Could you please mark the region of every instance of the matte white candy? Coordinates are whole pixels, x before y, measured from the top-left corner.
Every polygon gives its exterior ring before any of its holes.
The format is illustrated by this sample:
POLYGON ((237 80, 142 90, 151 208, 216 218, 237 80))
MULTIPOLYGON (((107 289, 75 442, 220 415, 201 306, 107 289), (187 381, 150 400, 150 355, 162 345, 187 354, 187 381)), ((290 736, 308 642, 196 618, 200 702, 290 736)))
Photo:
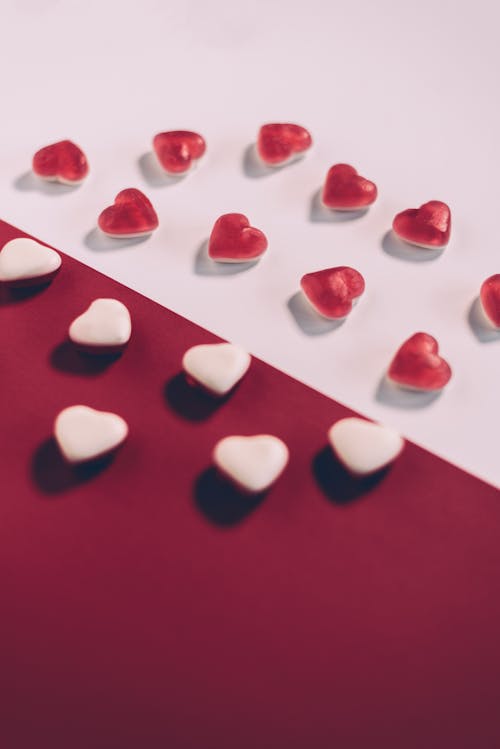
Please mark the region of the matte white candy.
POLYGON ((187 350, 182 361, 182 367, 187 374, 202 386, 217 396, 225 395, 240 381, 247 371, 251 362, 251 356, 237 345, 227 343, 197 345, 187 350))
POLYGON ((335 454, 348 471, 357 475, 368 475, 381 469, 394 461, 403 449, 404 441, 396 431, 387 427, 355 417, 349 417, 337 421, 329 430, 328 437, 335 454))
POLYGON ((288 462, 289 452, 285 443, 275 436, 269 435, 257 435, 253 436, 231 436, 224 438, 217 443, 214 449, 213 458, 215 465, 236 484, 244 490, 250 493, 258 493, 263 491, 276 481, 288 462))
POLYGON ((61 265, 62 261, 61 256, 54 250, 32 239, 23 237, 13 239, 6 243, 0 253, 0 281, 5 282, 25 281, 46 276, 57 271, 61 265))
POLYGON ((100 298, 93 301, 85 312, 73 321, 69 329, 69 337, 75 344, 92 347, 103 347, 103 348, 124 346, 129 340, 131 335, 131 319, 127 307, 121 302, 115 299, 100 298))
POLYGON ((60 412, 56 419, 54 426, 54 436, 64 457, 68 462, 76 464, 103 456, 115 449, 125 440, 128 434, 128 426, 123 418, 113 413, 100 411, 81 405, 76 405, 67 408, 60 412))

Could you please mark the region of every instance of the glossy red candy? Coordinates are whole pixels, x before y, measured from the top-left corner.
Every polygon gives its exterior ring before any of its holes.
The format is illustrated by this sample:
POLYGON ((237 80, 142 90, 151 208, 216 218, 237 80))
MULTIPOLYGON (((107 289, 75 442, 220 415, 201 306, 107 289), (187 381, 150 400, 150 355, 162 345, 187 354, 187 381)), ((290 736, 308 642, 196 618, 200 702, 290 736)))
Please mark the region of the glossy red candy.
POLYGON ((400 347, 390 365, 388 372, 389 379, 401 386, 412 389, 430 391, 441 389, 449 382, 452 373, 449 365, 438 353, 438 342, 431 336, 425 333, 419 332, 412 336, 400 347))
POLYGON ((155 136, 153 140, 153 148, 160 164, 167 173, 174 175, 181 175, 189 171, 195 162, 204 155, 206 148, 206 143, 202 136, 194 132, 181 130, 160 133, 155 136))
POLYGON ((265 252, 268 246, 268 242, 264 233, 258 229, 250 226, 248 218, 244 214, 230 213, 219 217, 215 223, 209 240, 208 253, 212 259, 222 262, 243 262, 257 259, 265 252))
POLYGON ((32 167, 35 174, 44 179, 52 181, 58 181, 69 184, 76 184, 80 182, 87 176, 89 169, 88 163, 84 152, 76 145, 68 140, 64 140, 45 147, 35 153, 32 163, 32 167))
POLYGON ((363 276, 355 269, 345 266, 340 266, 306 274, 301 278, 301 287, 308 300, 318 313, 327 318, 334 319, 344 318, 349 314, 356 299, 364 292, 365 284, 363 276))
POLYGON ((357 210, 365 208, 372 204, 377 199, 377 188, 374 183, 359 175, 354 167, 347 164, 336 164, 329 169, 322 192, 322 202, 326 207, 337 210, 357 210))
POLYGON ((451 213, 449 208, 444 202, 434 200, 426 203, 417 209, 408 209, 396 215, 393 221, 393 230, 401 239, 412 244, 429 249, 441 248, 447 245, 450 237, 451 227, 451 213))
POLYGON ((289 123, 274 123, 262 126, 258 134, 257 143, 257 151, 262 161, 271 166, 278 166, 285 163, 309 149, 312 144, 312 139, 310 133, 304 128, 298 125, 289 123))
POLYGON ((157 215, 151 203, 143 193, 133 187, 121 191, 116 197, 114 204, 104 209, 98 219, 98 224, 101 230, 108 235, 125 238, 138 236, 152 232, 159 224, 157 215))
POLYGON ((480 295, 481 303, 485 314, 494 327, 500 328, 500 274, 494 274, 485 280, 481 286, 480 295))

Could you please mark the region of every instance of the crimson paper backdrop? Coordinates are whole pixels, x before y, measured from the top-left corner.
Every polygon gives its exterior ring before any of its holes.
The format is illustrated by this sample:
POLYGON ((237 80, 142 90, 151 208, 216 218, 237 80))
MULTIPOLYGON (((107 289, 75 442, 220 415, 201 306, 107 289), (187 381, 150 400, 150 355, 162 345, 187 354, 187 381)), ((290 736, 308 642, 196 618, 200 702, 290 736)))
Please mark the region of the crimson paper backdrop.
MULTIPOLYGON (((0 531, 0 744, 3 749, 373 749, 491 749, 500 745, 500 504, 498 491, 412 444, 381 480, 352 483, 337 467, 325 443, 328 426, 352 412, 256 359, 234 394, 219 405, 188 388, 179 372, 182 355, 190 345, 217 340, 213 335, 65 255, 62 269, 50 287, 36 293, 3 294, 0 300, 1 466, 0 531), (211 448, 222 435, 269 432, 287 441, 291 462, 277 485, 260 501, 241 498, 219 481, 210 466, 211 448), (113 461, 93 469, 68 469, 50 437, 54 417, 62 408, 78 403, 120 413, 130 424, 129 440, 113 461), (133 319, 133 339, 120 359, 102 362, 76 354, 66 339, 68 324, 98 296, 113 296, 128 305, 133 319)), ((0 223, 0 245, 23 232, 0 223)))

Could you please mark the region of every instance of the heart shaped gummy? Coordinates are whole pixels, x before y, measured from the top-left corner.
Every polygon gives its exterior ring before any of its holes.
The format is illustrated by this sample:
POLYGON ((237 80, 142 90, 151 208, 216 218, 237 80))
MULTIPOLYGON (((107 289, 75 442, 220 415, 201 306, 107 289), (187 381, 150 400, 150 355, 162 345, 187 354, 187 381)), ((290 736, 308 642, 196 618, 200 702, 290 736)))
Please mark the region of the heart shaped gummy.
POLYGON ((253 494, 263 492, 275 482, 284 469, 288 461, 289 454, 288 449, 284 442, 272 435, 256 435, 254 436, 229 436, 219 441, 214 448, 213 459, 217 468, 239 488, 245 492, 253 494))
POLYGON ((494 274, 485 280, 482 285, 480 291, 480 298, 482 307, 485 315, 493 327, 500 328, 500 274, 494 274))
POLYGON ((338 319, 346 317, 350 312, 355 301, 363 292, 365 288, 364 277, 356 270, 345 265, 306 274, 301 279, 301 287, 309 302, 320 315, 330 319, 338 319))
POLYGON ((396 215, 393 221, 393 230, 400 238, 409 243, 427 249, 437 249, 442 248, 448 244, 451 231, 451 213, 449 208, 444 202, 434 200, 426 203, 417 209, 408 209, 396 215))
POLYGON ((267 238, 262 231, 249 225, 249 219, 245 215, 237 213, 229 213, 219 217, 215 223, 208 243, 208 255, 214 260, 221 262, 245 262, 257 259, 265 252, 268 246, 267 238))
POLYGON ((439 390, 447 384, 452 374, 450 366, 438 353, 439 349, 438 342, 431 336, 425 333, 419 332, 410 337, 398 350, 389 367, 388 376, 390 380, 406 388, 427 391, 439 390))
POLYGON ((114 413, 99 411, 83 405, 76 405, 66 408, 60 412, 55 421, 54 428, 54 436, 64 457, 69 463, 77 464, 103 457, 113 451, 124 442, 128 434, 128 426, 124 419, 114 413))
POLYGON ((12 287, 33 286, 49 282, 58 272, 62 263, 61 256, 54 250, 30 238, 20 237, 11 240, 5 244, 0 253, 0 281, 12 287))
POLYGON ((115 299, 101 298, 93 301, 85 312, 76 318, 69 327, 69 338, 80 348, 92 353, 113 353, 121 351, 129 341, 131 334, 131 319, 127 307, 121 302, 115 299))
POLYGON ((206 143, 202 136, 194 132, 181 130, 160 133, 155 136, 153 140, 153 148, 159 162, 163 169, 170 175, 181 175, 186 173, 190 170, 194 163, 204 155, 206 148, 206 143))
POLYGON ((75 144, 69 140, 63 140, 45 147, 36 152, 32 161, 32 167, 35 174, 43 179, 50 181, 58 181, 64 184, 77 184, 83 181, 89 172, 89 166, 84 152, 75 144))
POLYGON ((189 378, 212 394, 218 396, 223 396, 233 389, 246 373, 251 363, 251 356, 238 346, 228 343, 219 343, 215 344, 204 344, 191 347, 184 355, 182 362, 183 369, 189 378))
POLYGON ((365 208, 372 204, 377 199, 377 188, 374 183, 359 175, 353 167, 347 164, 336 164, 329 169, 322 192, 322 202, 327 208, 338 210, 357 210, 365 208))
POLYGON ((262 126, 259 131, 256 145, 258 154, 263 162, 270 166, 280 166, 301 155, 312 145, 312 141, 310 133, 304 128, 298 125, 289 123, 275 123, 262 126))
POLYGON ((150 233, 158 227, 159 223, 157 215, 149 199, 140 191, 134 188, 121 190, 116 197, 113 205, 106 208, 102 211, 98 219, 98 225, 104 233, 112 237, 131 238, 150 233))
POLYGON ((329 430, 328 437, 333 450, 338 459, 349 472, 356 476, 363 476, 372 474, 386 467, 396 459, 403 449, 404 441, 395 430, 357 417, 349 417, 337 421, 329 430))

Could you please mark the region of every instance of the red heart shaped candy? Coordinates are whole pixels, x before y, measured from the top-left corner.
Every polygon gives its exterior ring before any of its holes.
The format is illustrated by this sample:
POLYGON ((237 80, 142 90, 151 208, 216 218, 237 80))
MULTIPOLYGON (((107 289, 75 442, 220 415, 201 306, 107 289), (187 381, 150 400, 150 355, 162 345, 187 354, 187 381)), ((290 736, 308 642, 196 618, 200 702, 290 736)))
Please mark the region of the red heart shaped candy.
POLYGON ((412 389, 430 391, 441 389, 449 382, 452 373, 449 365, 438 353, 439 348, 438 343, 433 337, 425 333, 419 332, 412 336, 400 347, 390 365, 388 372, 389 379, 401 386, 412 389))
POLYGON ((168 174, 177 175, 181 175, 189 171, 195 162, 202 157, 206 149, 206 143, 202 136, 194 132, 188 131, 178 130, 160 133, 155 136, 153 140, 153 147, 159 162, 162 167, 168 174))
POLYGON ((244 214, 230 213, 219 217, 215 223, 209 240, 208 253, 212 259, 221 262, 243 262, 257 259, 265 252, 268 246, 268 242, 264 233, 258 229, 250 226, 248 218, 244 214))
POLYGON ((434 200, 426 203, 417 209, 408 209, 396 215, 393 221, 393 230, 400 238, 409 243, 428 249, 433 249, 445 247, 450 239, 451 225, 451 213, 449 208, 444 202, 434 200))
POLYGON ((68 140, 64 140, 45 147, 35 153, 32 162, 32 167, 35 174, 43 179, 52 181, 56 180, 68 184, 76 184, 84 180, 88 173, 89 169, 88 163, 84 152, 76 145, 68 140))
POLYGON ((152 232, 159 224, 157 215, 151 203, 143 193, 134 188, 123 189, 116 197, 114 204, 104 209, 98 219, 98 225, 104 233, 113 237, 131 238, 152 232))
POLYGON ((305 274, 301 280, 301 287, 308 300, 320 315, 330 319, 338 319, 346 317, 350 313, 354 301, 364 292, 365 284, 363 276, 355 269, 345 266, 341 266, 305 274))
POLYGON ((481 287, 480 294, 481 303, 485 314, 494 327, 500 328, 500 274, 494 274, 484 281, 481 287))
POLYGON ((347 164, 336 164, 329 169, 322 192, 322 202, 326 207, 337 210, 357 210, 368 207, 377 199, 377 188, 374 183, 359 175, 353 167, 347 164))
POLYGON ((259 131, 257 141, 257 150, 258 154, 264 163, 271 166, 278 166, 285 163, 309 149, 312 144, 312 139, 310 133, 304 128, 298 125, 289 123, 275 123, 262 126, 259 131))

